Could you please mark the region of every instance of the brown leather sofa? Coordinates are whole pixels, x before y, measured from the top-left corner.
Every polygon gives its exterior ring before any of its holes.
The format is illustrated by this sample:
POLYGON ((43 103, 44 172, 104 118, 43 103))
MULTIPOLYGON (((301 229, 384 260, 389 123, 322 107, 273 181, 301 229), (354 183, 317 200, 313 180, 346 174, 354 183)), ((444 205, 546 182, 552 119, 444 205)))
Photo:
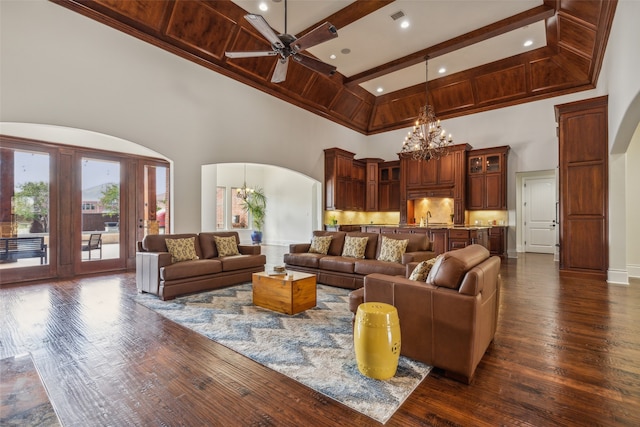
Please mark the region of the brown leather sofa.
POLYGON ((290 270, 316 274, 317 282, 328 285, 350 289, 356 289, 363 286, 365 276, 374 273, 405 276, 408 264, 434 258, 436 255, 426 234, 383 234, 389 238, 409 241, 400 263, 378 260, 382 243, 382 234, 377 233, 329 231, 318 231, 313 232, 313 236, 333 236, 327 254, 308 253, 311 243, 303 243, 291 244, 289 253, 284 255, 285 267, 290 270), (364 260, 341 256, 346 236, 363 237, 368 237, 364 260))
POLYGON ((260 246, 248 245, 240 245, 239 237, 237 232, 204 232, 199 234, 147 235, 138 245, 138 250, 136 256, 136 281, 138 291, 150 293, 157 295, 164 300, 172 299, 180 295, 219 288, 252 281, 252 273, 265 270, 266 257, 261 252, 260 246), (198 259, 173 263, 165 242, 167 238, 177 239, 195 237, 195 248, 198 259), (235 255, 219 257, 213 236, 229 237, 235 236, 240 255, 235 255))
POLYGON ((350 293, 350 310, 355 314, 361 302, 384 302, 395 306, 398 311, 401 333, 401 354, 408 357, 445 370, 445 374, 459 381, 470 383, 478 365, 494 336, 497 326, 501 280, 499 275, 501 262, 498 256, 490 256, 489 251, 481 245, 474 244, 462 249, 444 253, 441 261, 437 261, 430 272, 426 282, 417 282, 404 277, 376 274, 367 275, 363 288, 350 293))

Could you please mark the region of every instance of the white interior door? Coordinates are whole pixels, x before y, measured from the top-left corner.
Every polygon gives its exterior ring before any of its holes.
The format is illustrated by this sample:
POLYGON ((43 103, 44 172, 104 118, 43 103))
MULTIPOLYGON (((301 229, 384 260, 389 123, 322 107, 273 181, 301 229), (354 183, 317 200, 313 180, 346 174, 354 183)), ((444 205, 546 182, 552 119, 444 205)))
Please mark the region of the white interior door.
POLYGON ((523 180, 524 190, 524 202, 525 252, 547 253, 551 254, 555 253, 556 235, 556 211, 555 207, 556 195, 555 196, 556 189, 555 178, 543 177, 538 178, 530 177, 523 180))

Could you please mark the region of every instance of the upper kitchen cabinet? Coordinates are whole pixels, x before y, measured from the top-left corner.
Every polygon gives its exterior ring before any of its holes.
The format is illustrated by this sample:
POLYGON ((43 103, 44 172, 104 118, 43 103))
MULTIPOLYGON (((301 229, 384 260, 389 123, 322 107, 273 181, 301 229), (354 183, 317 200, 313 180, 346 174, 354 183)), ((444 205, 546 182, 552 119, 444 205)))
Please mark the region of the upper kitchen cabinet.
POLYGON ((491 148, 468 151, 467 172, 467 210, 503 210, 507 209, 507 199, 506 195, 507 179, 507 157, 510 146, 503 146, 491 148))
POLYGON ((324 149, 325 155, 325 209, 330 210, 346 210, 351 208, 352 204, 353 185, 352 184, 352 171, 353 161, 355 154, 338 148, 324 149))
POLYGON ((325 155, 325 210, 344 210, 365 211, 366 178, 366 162, 354 159, 355 154, 338 148, 324 149, 325 155))
POLYGON ((410 154, 400 154, 401 187, 400 222, 404 224, 415 217, 410 201, 423 198, 438 197, 454 198, 454 224, 463 224, 465 220, 466 168, 467 151, 472 147, 468 144, 460 144, 447 147, 447 154, 439 159, 423 160, 412 160, 410 154))
POLYGON ((413 160, 409 158, 405 159, 407 183, 407 188, 422 187, 453 186, 455 169, 454 164, 454 158, 451 156, 446 156, 436 160, 413 160))
POLYGON ((399 211, 400 207, 400 161, 391 161, 389 162, 380 163, 378 166, 379 175, 378 180, 378 211, 399 211))

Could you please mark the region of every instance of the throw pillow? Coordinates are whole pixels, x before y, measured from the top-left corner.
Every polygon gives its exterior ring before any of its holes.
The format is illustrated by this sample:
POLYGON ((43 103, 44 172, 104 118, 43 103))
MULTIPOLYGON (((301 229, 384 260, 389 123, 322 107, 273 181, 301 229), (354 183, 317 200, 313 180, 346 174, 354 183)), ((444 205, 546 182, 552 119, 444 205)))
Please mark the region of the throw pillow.
POLYGON ((199 259, 196 252, 195 245, 195 236, 190 238, 172 239, 167 238, 165 241, 168 251, 171 255, 173 263, 184 261, 199 259))
POLYGON ((314 236, 312 239, 311 245, 308 251, 310 253, 314 253, 326 255, 328 251, 330 244, 331 244, 332 236, 314 236))
POLYGON ((416 267, 411 274, 409 278, 410 280, 421 281, 426 282, 428 275, 431 270, 433 266, 441 255, 438 256, 425 261, 420 262, 416 267))
POLYGON ((387 261, 399 263, 402 261, 402 256, 405 252, 408 244, 408 240, 393 239, 382 235, 382 243, 378 260, 383 261, 387 261))
POLYGON ((343 248, 342 256, 345 257, 359 258, 361 259, 365 257, 365 251, 368 239, 368 237, 361 237, 345 236, 345 242, 343 248))
POLYGON ((434 265, 432 267, 428 274, 427 279, 426 277, 426 282, 430 284, 433 284, 436 275, 444 259, 444 254, 439 254, 435 259, 434 265))
POLYGON ((240 254, 238 249, 236 240, 235 236, 224 237, 218 236, 214 236, 217 251, 219 257, 225 256, 238 255, 240 254))

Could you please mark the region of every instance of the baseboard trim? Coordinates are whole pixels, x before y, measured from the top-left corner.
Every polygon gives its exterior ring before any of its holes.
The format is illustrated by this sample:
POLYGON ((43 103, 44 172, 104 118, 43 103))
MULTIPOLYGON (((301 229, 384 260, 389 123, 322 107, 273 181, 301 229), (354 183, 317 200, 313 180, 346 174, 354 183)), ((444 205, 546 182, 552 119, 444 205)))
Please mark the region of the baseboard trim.
POLYGON ((609 269, 607 272, 607 284, 625 285, 629 285, 629 276, 627 270, 619 270, 609 269))
POLYGON ((636 278, 640 278, 640 265, 634 264, 628 264, 627 267, 628 276, 631 277, 636 278))

